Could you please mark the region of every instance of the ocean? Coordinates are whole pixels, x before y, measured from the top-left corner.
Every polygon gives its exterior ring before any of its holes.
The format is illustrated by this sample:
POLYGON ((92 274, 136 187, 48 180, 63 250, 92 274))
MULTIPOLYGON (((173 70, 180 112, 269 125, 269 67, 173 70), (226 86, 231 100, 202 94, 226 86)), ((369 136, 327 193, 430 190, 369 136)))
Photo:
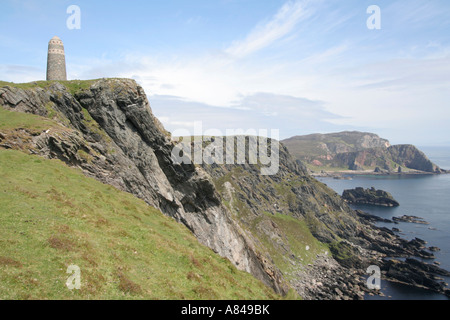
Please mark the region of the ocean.
MULTIPOLYGON (((389 228, 395 227, 400 229, 400 237, 410 240, 416 237, 427 241, 427 247, 434 246, 440 248, 439 252, 434 253, 442 269, 450 270, 450 173, 441 175, 416 175, 390 176, 368 175, 350 175, 353 180, 336 180, 332 178, 317 178, 341 195, 345 189, 358 187, 382 189, 391 193, 396 200, 400 203, 400 207, 392 208, 369 206, 351 206, 355 209, 360 209, 369 213, 388 219, 405 215, 422 217, 429 225, 406 223, 393 224, 389 223, 378 223, 377 225, 389 228)), ((425 290, 381 280, 381 286, 384 297, 365 295, 367 300, 385 299, 398 300, 450 300, 445 296, 425 290)), ((425 148, 421 148, 432 161, 444 169, 450 169, 450 148, 425 148)), ((450 283, 450 278, 443 277, 445 283, 450 283)), ((431 263, 434 261, 425 261, 431 263)))

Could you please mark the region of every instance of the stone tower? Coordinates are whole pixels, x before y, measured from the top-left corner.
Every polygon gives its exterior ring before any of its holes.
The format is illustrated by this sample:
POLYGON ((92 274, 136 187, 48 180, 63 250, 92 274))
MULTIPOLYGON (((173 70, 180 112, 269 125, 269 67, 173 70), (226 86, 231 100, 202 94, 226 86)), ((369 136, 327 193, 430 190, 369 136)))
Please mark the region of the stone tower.
POLYGON ((47 75, 47 81, 54 80, 59 80, 63 81, 67 80, 66 69, 65 56, 64 47, 63 43, 59 37, 55 36, 50 41, 48 47, 47 75))

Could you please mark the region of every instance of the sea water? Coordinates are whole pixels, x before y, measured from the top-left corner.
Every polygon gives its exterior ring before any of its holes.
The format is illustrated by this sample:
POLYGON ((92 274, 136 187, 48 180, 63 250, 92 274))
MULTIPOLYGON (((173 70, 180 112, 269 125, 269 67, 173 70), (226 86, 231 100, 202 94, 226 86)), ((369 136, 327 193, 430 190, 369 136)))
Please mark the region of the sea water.
MULTIPOLYGON (((410 240, 417 237, 426 241, 427 248, 432 246, 440 248, 440 252, 434 252, 436 260, 425 260, 429 263, 436 261, 440 262, 440 267, 450 271, 450 174, 440 175, 392 175, 388 176, 374 175, 351 175, 352 180, 338 180, 331 178, 317 178, 341 195, 344 190, 358 187, 382 189, 391 193, 396 200, 400 203, 399 207, 391 208, 363 205, 351 205, 355 209, 359 209, 378 216, 388 219, 405 215, 421 217, 430 224, 419 224, 402 222, 398 224, 388 223, 377 223, 377 225, 392 229, 394 227, 400 229, 399 235, 404 238, 410 240)), ((365 299, 424 300, 445 300, 450 298, 426 290, 380 280, 384 297, 366 295, 365 299)), ((444 169, 450 169, 450 148, 436 148, 426 152, 430 159, 444 169)), ((450 283, 450 278, 443 276, 445 283, 450 283)))

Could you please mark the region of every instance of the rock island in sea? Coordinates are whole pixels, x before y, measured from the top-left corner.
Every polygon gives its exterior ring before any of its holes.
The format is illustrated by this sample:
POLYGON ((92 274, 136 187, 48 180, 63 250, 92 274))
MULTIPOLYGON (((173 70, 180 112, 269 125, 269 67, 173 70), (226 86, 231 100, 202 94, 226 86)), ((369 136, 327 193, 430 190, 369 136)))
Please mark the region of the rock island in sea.
POLYGON ((396 207, 400 205, 393 197, 390 193, 383 190, 377 190, 374 188, 365 189, 361 187, 356 187, 358 188, 348 190, 344 190, 342 197, 347 202, 351 204, 366 204, 379 206, 392 207, 396 207))

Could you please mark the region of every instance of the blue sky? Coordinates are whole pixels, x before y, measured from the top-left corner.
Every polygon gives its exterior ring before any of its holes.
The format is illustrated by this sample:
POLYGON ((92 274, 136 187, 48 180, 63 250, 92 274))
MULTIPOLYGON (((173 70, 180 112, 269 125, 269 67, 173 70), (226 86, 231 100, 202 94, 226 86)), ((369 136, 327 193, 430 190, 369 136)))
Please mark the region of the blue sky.
POLYGON ((47 43, 56 34, 65 43, 68 79, 87 79, 107 77, 133 78, 146 89, 154 113, 170 131, 181 129, 193 130, 194 121, 203 121, 203 129, 214 128, 225 133, 226 129, 279 129, 281 138, 310 133, 355 130, 374 132, 394 143, 410 143, 420 145, 450 145, 450 2, 446 0, 331 0, 299 1, 275 0, 265 1, 243 0, 133 0, 129 1, 69 0, 2 0, 0 21, 0 79, 5 81, 28 82, 45 78, 47 43), (65 22, 70 16, 66 11, 70 5, 77 5, 81 11, 81 30, 69 30, 65 22), (381 30, 368 30, 366 23, 370 15, 366 10, 371 4, 381 8, 381 30))

